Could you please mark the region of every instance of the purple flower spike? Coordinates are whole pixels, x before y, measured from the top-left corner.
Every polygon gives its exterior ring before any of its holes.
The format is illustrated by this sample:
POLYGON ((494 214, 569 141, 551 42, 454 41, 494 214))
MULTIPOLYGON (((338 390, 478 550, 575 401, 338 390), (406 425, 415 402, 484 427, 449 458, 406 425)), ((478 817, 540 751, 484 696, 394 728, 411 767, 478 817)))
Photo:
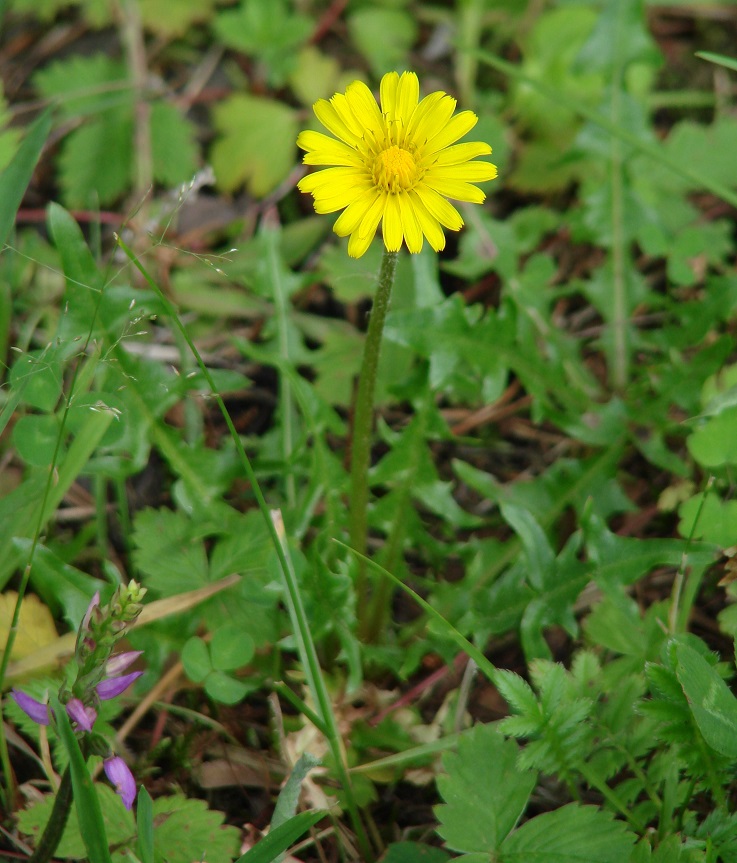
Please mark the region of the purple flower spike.
POLYGON ((112 656, 107 662, 105 667, 106 675, 110 677, 119 674, 129 667, 144 651, 129 651, 112 656))
POLYGON ((130 770, 121 757, 115 756, 104 761, 103 765, 105 774, 121 798, 127 810, 131 810, 136 794, 136 786, 134 778, 130 770))
POLYGON ((50 710, 48 704, 40 702, 20 690, 13 689, 11 695, 18 705, 32 720, 38 724, 46 726, 50 725, 50 710))
POLYGON ((96 591, 89 604, 81 624, 80 630, 85 630, 89 627, 89 623, 93 612, 100 604, 100 595, 99 591, 96 591))
POLYGON ((127 689, 138 677, 142 675, 143 671, 136 671, 123 676, 111 678, 103 680, 97 685, 96 690, 98 697, 102 700, 109 700, 119 695, 127 689))
POLYGON ((77 698, 73 698, 66 704, 66 709, 69 716, 77 725, 81 729, 88 732, 92 730, 92 727, 97 717, 97 713, 94 708, 86 706, 77 698))

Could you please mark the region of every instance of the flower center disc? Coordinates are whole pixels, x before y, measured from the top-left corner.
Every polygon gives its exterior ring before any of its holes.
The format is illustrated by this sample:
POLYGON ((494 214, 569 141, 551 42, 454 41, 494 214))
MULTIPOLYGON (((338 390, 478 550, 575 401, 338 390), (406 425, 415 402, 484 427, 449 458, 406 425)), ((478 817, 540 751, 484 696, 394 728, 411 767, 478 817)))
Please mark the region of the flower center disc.
POLYGON ((418 179, 417 165, 413 157, 408 151, 394 145, 380 152, 375 159, 373 173, 373 178, 376 185, 391 193, 396 193, 402 190, 409 190, 414 186, 418 179))

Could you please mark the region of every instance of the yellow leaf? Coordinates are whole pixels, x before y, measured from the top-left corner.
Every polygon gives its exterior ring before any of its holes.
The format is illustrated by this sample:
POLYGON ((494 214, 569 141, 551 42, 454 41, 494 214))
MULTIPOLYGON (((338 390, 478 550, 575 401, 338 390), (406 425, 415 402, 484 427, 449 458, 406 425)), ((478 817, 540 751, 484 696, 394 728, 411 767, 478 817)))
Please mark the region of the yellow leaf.
MULTIPOLYGON (((57 633, 52 614, 36 595, 28 594, 24 598, 20 613, 18 630, 12 652, 11 658, 20 659, 31 654, 57 639, 57 633)), ((0 595, 0 647, 6 644, 18 595, 15 591, 7 591, 0 595)))

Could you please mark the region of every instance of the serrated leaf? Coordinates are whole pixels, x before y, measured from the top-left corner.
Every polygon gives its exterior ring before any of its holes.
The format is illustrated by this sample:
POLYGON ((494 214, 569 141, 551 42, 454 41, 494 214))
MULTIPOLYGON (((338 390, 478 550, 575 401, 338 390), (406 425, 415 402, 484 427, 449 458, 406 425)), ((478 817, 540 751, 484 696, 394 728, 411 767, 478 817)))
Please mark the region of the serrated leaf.
POLYGON ((294 67, 298 48, 308 39, 313 26, 311 19, 293 9, 283 0, 272 0, 267 4, 260 0, 242 0, 237 9, 220 12, 214 22, 214 28, 222 43, 257 58, 265 65, 270 83, 280 87, 294 67))
MULTIPOLYGON (((135 835, 135 827, 132 813, 126 810, 120 798, 110 786, 99 782, 94 788, 100 803, 103 821, 109 842, 116 846, 131 841, 135 835)), ((18 827, 23 834, 33 837, 37 840, 41 835, 50 816, 54 801, 54 795, 46 795, 43 800, 23 810, 18 813, 18 827)), ((87 851, 80 829, 77 809, 73 806, 55 856, 61 858, 81 859, 87 857, 87 851)))
POLYGON ((434 808, 440 824, 437 831, 449 847, 456 851, 494 853, 521 817, 537 780, 536 772, 520 770, 516 765, 518 750, 516 743, 506 740, 492 725, 480 725, 462 735, 456 753, 447 753, 443 758, 443 765, 448 774, 437 778, 438 787, 445 803, 434 808))
POLYGON ((517 712, 532 716, 540 714, 540 708, 537 697, 532 688, 520 675, 506 669, 500 669, 495 682, 502 696, 517 712))
POLYGON ((197 169, 198 153, 193 125, 171 104, 158 100, 151 106, 150 123, 151 142, 154 179, 166 186, 174 187, 191 179, 197 169))
POLYGON ((68 58, 53 62, 35 74, 34 82, 43 98, 58 105, 60 116, 66 120, 87 116, 91 117, 122 106, 132 109, 133 99, 132 89, 128 82, 126 68, 123 63, 104 54, 86 56, 75 54, 68 58))
POLYGON ((574 803, 531 819, 514 832, 503 842, 498 857, 499 863, 621 863, 628 858, 636 839, 623 822, 615 821, 611 815, 592 806, 583 806, 574 803))
POLYGON ((99 119, 90 120, 64 138, 59 159, 59 177, 66 205, 73 207, 86 207, 111 204, 127 190, 132 180, 133 136, 133 117, 129 112, 117 110, 103 113, 99 119))
POLYGON ((235 95, 218 105, 214 112, 214 123, 220 134, 211 151, 211 160, 220 187, 227 191, 232 191, 244 184, 253 196, 262 197, 272 191, 286 176, 296 162, 297 114, 279 101, 248 95, 235 95))
POLYGON ((221 812, 208 810, 206 802, 177 796, 154 799, 153 810, 156 860, 171 863, 190 863, 194 860, 205 860, 209 863, 230 863, 237 852, 240 835, 240 831, 231 826, 223 826, 224 816, 221 812))
POLYGON ((731 758, 737 758, 737 699, 724 681, 715 670, 698 652, 682 642, 676 646, 677 667, 676 674, 686 696, 693 716, 705 740, 713 749, 731 758))
POLYGON ((371 7, 354 12, 348 19, 348 29, 354 44, 367 60, 374 74, 379 76, 404 61, 417 36, 417 23, 406 10, 371 7))
POLYGON ((169 38, 184 35, 191 25, 207 21, 212 17, 217 0, 146 0, 140 7, 141 18, 146 27, 153 32, 169 38))
POLYGON ((137 548, 132 553, 136 566, 147 575, 146 585, 158 591, 165 596, 175 595, 184 591, 201 587, 208 581, 208 566, 205 551, 201 541, 193 536, 196 528, 182 511, 145 509, 137 514, 134 525, 133 541, 137 548))

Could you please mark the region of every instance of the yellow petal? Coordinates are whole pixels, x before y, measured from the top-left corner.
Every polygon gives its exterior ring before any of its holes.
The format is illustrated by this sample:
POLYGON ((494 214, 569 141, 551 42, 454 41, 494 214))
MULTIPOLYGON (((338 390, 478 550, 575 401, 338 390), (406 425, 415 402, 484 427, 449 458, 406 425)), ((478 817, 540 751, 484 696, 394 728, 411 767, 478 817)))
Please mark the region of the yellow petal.
POLYGON ((315 194, 314 207, 316 212, 322 214, 334 212, 348 206, 360 197, 362 189, 348 186, 339 190, 331 188, 330 193, 324 195, 319 193, 315 194))
POLYGON ((297 184, 300 191, 307 193, 314 193, 319 190, 325 191, 326 187, 330 187, 328 194, 339 191, 344 187, 368 183, 368 178, 364 173, 353 168, 343 167, 336 167, 315 172, 304 177, 297 184))
POLYGON ((430 138, 423 152, 423 157, 439 151, 454 143, 470 131, 476 125, 478 118, 472 111, 463 111, 452 118, 443 128, 439 128, 435 130, 434 137, 430 138))
POLYGON ((430 178, 426 175, 423 181, 429 188, 433 189, 441 195, 455 200, 481 204, 485 199, 485 193, 475 186, 463 181, 445 178, 430 178))
POLYGON ((492 150, 488 144, 481 142, 471 142, 453 145, 423 158, 423 166, 432 167, 444 165, 454 165, 469 161, 479 156, 491 154, 492 150))
POLYGON ((420 253, 423 243, 423 234, 416 215, 412 201, 407 193, 401 193, 396 196, 398 200, 399 204, 402 225, 407 247, 410 253, 420 253))
POLYGON ((356 231, 369 210, 374 200, 377 196, 376 190, 372 187, 361 194, 361 196, 351 203, 338 218, 333 227, 334 232, 339 236, 346 236, 356 231))
POLYGON ((330 103, 339 118, 356 138, 357 141, 364 137, 365 130, 354 115, 349 104, 345 94, 337 93, 330 99, 330 103))
POLYGON ((437 92, 423 99, 412 117, 407 137, 413 139, 424 154, 424 145, 446 126, 453 114, 457 103, 455 99, 445 93, 437 92))
POLYGON ((446 199, 422 182, 415 187, 416 192, 432 217, 445 227, 451 230, 458 231, 463 225, 463 220, 458 212, 446 199))
POLYGON ((308 130, 300 133, 297 139, 297 145, 306 151, 303 162, 310 165, 332 165, 357 166, 362 164, 360 156, 355 149, 340 141, 315 131, 308 130))
POLYGON ((348 246, 348 255, 354 258, 359 258, 366 252, 374 238, 375 234, 368 234, 364 237, 362 237, 356 232, 350 235, 348 246))
POLYGON ((357 144, 361 137, 348 127, 336 110, 334 104, 323 99, 319 99, 313 106, 313 110, 319 121, 334 135, 351 146, 357 144))
POLYGON ((410 191, 409 195, 413 205, 414 212, 417 218, 423 233, 432 247, 436 252, 442 250, 445 246, 445 236, 438 220, 431 215, 423 203, 419 195, 414 191, 410 191))
POLYGON ((377 137, 383 137, 385 126, 384 121, 373 95, 367 85, 360 81, 353 81, 346 89, 345 97, 354 116, 362 129, 370 131, 377 137))
POLYGON ((477 161, 439 167, 434 167, 428 170, 425 175, 425 181, 434 186, 434 179, 449 180, 464 180, 470 182, 484 182, 494 179, 497 175, 497 167, 491 163, 477 161))
POLYGON ((400 207, 398 200, 398 195, 390 193, 387 197, 383 221, 383 235, 385 245, 388 251, 398 251, 401 247, 403 236, 403 228, 400 207))
POLYGON ((397 88, 399 81, 399 76, 397 72, 391 72, 384 75, 380 83, 380 93, 381 109, 385 116, 392 122, 395 114, 396 96, 397 88))
POLYGON ((375 234, 385 210, 387 195, 386 193, 378 193, 361 222, 356 232, 362 238, 368 236, 372 238, 375 234))
POLYGON ((418 106, 419 90, 419 82, 417 77, 414 73, 408 72, 404 72, 399 80, 396 95, 396 102, 394 118, 402 127, 406 128, 415 110, 418 106))

